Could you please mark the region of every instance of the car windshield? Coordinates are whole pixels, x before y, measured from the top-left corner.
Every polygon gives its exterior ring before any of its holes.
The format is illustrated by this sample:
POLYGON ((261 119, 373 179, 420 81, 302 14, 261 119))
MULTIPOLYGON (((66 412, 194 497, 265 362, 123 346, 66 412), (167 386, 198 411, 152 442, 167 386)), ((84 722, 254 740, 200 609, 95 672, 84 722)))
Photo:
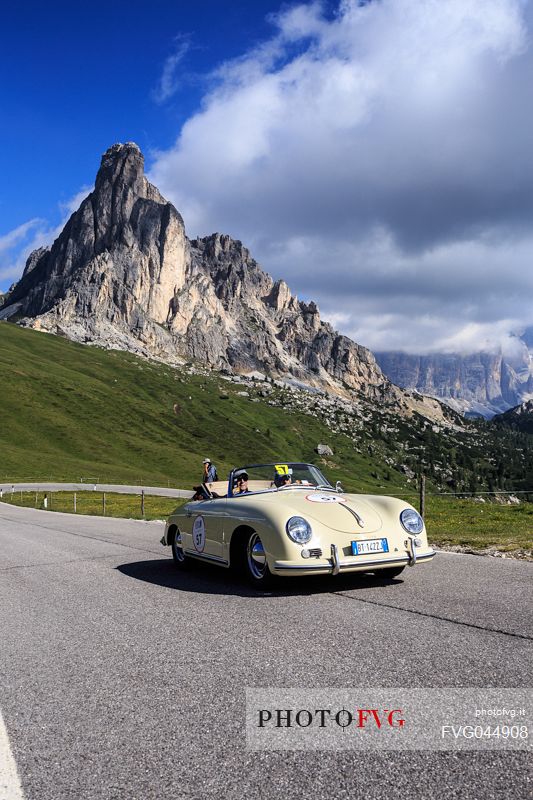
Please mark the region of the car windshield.
POLYGON ((318 468, 312 465, 303 463, 277 463, 279 464, 253 465, 240 467, 232 471, 231 476, 230 496, 245 493, 251 493, 269 491, 280 491, 290 488, 312 488, 334 489, 318 468))

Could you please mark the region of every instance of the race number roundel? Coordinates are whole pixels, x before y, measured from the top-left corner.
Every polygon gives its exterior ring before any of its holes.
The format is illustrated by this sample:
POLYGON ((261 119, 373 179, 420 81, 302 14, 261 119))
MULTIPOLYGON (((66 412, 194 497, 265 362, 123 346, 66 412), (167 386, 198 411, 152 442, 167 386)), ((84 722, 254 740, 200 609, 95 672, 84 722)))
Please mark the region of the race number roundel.
POLYGON ((195 520, 193 526, 192 533, 193 543, 195 548, 197 552, 203 552, 205 545, 206 533, 204 520, 202 516, 198 516, 195 520))
POLYGON ((306 499, 312 502, 321 503, 344 503, 347 501, 345 499, 336 495, 325 494, 317 493, 306 495, 306 499))

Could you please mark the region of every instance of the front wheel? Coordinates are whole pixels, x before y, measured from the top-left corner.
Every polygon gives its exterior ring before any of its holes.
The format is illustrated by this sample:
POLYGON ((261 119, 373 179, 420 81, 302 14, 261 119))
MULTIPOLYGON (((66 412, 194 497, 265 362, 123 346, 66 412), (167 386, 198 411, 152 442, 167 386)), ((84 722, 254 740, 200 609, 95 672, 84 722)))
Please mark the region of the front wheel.
POLYGON ((244 562, 245 572, 249 582, 254 586, 262 588, 270 586, 273 581, 273 576, 269 569, 264 548, 260 536, 255 532, 251 532, 245 540, 245 547, 244 562))

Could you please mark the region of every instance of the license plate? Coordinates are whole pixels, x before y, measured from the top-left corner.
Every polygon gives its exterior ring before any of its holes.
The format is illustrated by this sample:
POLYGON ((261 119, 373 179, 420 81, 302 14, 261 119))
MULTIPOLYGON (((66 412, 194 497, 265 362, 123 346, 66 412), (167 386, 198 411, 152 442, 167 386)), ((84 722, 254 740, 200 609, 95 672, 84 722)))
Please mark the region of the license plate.
POLYGON ((372 540, 354 541, 351 542, 352 554, 353 556, 372 553, 388 553, 389 551, 388 542, 386 538, 381 538, 372 540))

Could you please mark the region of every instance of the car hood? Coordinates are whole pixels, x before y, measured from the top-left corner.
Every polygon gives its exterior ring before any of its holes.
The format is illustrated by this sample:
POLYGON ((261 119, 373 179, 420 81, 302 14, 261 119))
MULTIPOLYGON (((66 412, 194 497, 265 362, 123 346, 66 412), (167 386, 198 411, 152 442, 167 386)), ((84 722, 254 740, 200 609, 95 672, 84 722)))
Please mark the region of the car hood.
POLYGON ((291 493, 290 506, 295 515, 299 515, 307 519, 312 523, 313 520, 339 532, 354 533, 368 533, 375 532, 381 529, 383 523, 382 518, 375 508, 367 501, 355 495, 342 495, 317 491, 303 492, 299 490, 291 493), (360 519, 362 524, 358 522, 356 515, 360 519))

